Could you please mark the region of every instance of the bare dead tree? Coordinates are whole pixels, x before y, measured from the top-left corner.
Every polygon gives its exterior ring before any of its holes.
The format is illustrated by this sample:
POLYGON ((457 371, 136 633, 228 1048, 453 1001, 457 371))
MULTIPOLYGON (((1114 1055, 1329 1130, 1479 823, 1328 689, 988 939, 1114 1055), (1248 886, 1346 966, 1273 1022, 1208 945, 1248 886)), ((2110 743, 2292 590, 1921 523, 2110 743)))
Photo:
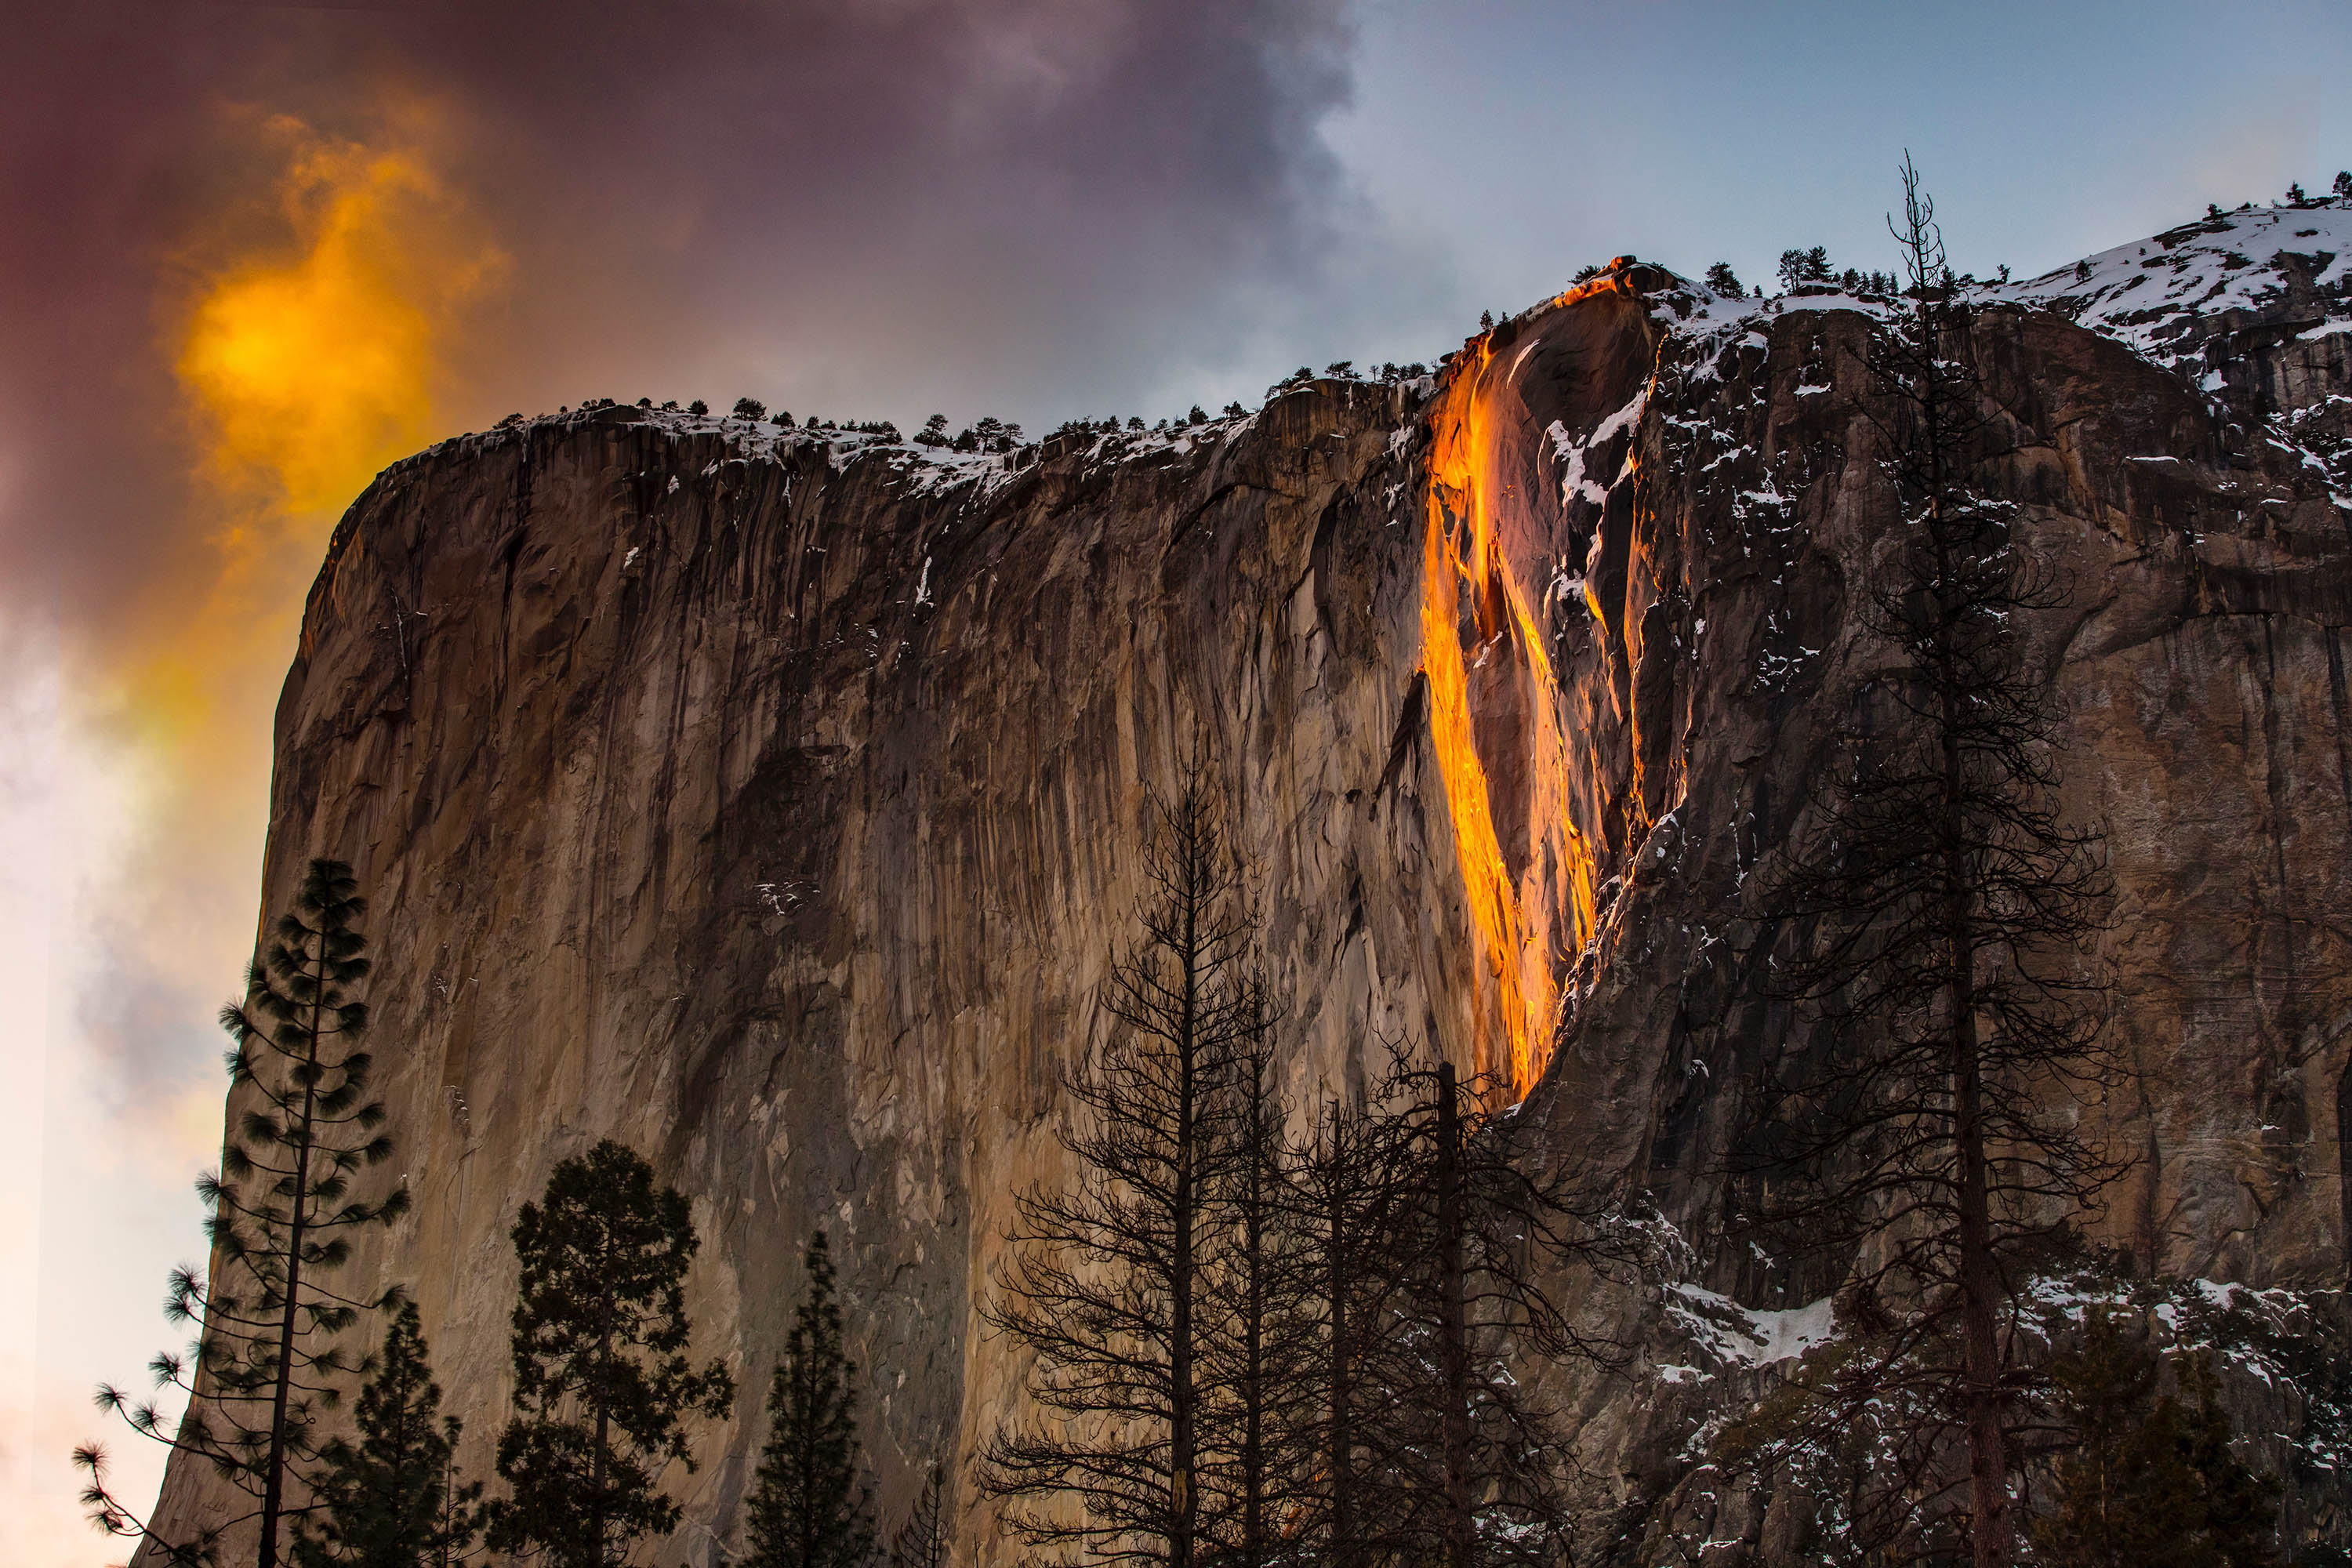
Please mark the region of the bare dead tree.
POLYGON ((1563 1355, 1613 1365, 1622 1347, 1571 1320, 1542 1279, 1578 1269, 1607 1273, 1627 1252, 1614 1207, 1573 1182, 1535 1119, 1510 1099, 1507 1083, 1491 1075, 1463 1079, 1450 1062, 1427 1068, 1399 1064, 1384 1090, 1396 1130, 1384 1140, 1399 1164, 1391 1180, 1401 1199, 1392 1227, 1408 1254, 1390 1308, 1408 1380, 1393 1402, 1404 1430, 1393 1446, 1413 1509, 1403 1529, 1406 1554, 1454 1567, 1565 1562, 1571 1543, 1565 1481, 1575 1463, 1564 1421, 1521 1381, 1535 1362, 1563 1355))
POLYGON ((1869 1478, 1850 1500, 1875 1541, 1944 1551, 1961 1539, 1977 1568, 2006 1568, 2015 1551, 2011 1483, 2036 1375, 2020 1355, 2018 1308, 2033 1247, 2096 1198, 2120 1167, 2078 1131, 2075 1108, 2110 1085, 2116 1067, 2099 1041, 2108 983, 2090 954, 2109 892, 2101 837, 2058 815, 2058 715, 2021 637, 2027 616, 2064 603, 2063 584, 2018 541, 2016 507, 1990 496, 1979 477, 1997 443, 1973 354, 1971 314, 1947 266, 1932 205, 1906 158, 1904 218, 1889 223, 1903 250, 1910 305, 1875 338, 1869 416, 1903 511, 1895 549, 1869 580, 1860 620, 1880 660, 1854 694, 1830 785, 1814 799, 1811 828, 1766 879, 1758 912, 1780 931, 1778 990, 1801 1029, 1767 1052, 1752 1079, 1733 1168, 1746 1178, 1743 1219, 1787 1247, 1848 1260, 1840 1313, 1846 1346, 1804 1382, 1770 1453, 1821 1461, 1870 1435, 1869 1478))
POLYGON ((1231 1065, 1261 1026, 1266 1005, 1247 966, 1255 928, 1203 759, 1195 752, 1178 797, 1157 805, 1139 945, 1116 965, 1101 1001, 1117 1026, 1108 1040, 1063 1079, 1073 1117, 1060 1135, 1078 1171, 1070 1188, 1024 1193, 984 1321, 1034 1354, 1028 1394, 1048 1417, 1011 1421, 986 1444, 979 1476, 982 1492, 1005 1504, 1005 1521, 1040 1547, 1083 1549, 1097 1559, 1190 1568, 1199 1553, 1203 1416, 1210 1386, 1203 1367, 1205 1289, 1216 1226, 1223 1220, 1214 1166, 1232 1108, 1231 1065))
MULTIPOLYGON (((1262 1011, 1237 1043, 1224 1087, 1229 1100, 1209 1190, 1217 1211, 1214 1254, 1203 1293, 1207 1312, 1202 1361, 1204 1409, 1201 1458, 1203 1540, 1215 1562, 1234 1568, 1265 1568, 1283 1554, 1303 1513, 1309 1480, 1313 1255, 1299 1232, 1287 1133, 1288 1108, 1275 1085, 1275 1019, 1262 1011)), ((1251 988, 1262 999, 1263 982, 1251 988)))
POLYGON ((1396 1299, 1407 1251, 1398 1227, 1408 1203, 1402 1175, 1407 1165, 1395 1145, 1401 1124, 1359 1106, 1327 1102, 1292 1162, 1293 1228, 1303 1255, 1302 1302, 1307 1315, 1302 1443, 1307 1473, 1288 1535, 1311 1559, 1339 1568, 1366 1568, 1392 1555, 1408 1511, 1399 1478, 1402 1444, 1396 1401, 1410 1383, 1402 1337, 1395 1333, 1396 1299))

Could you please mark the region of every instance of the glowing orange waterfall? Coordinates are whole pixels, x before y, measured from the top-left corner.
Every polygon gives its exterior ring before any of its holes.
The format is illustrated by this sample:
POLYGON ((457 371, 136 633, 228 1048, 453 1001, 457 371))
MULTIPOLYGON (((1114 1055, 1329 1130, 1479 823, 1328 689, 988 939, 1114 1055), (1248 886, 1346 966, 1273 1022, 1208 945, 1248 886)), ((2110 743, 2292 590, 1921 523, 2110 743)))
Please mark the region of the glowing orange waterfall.
POLYGON ((1466 351, 1433 411, 1423 570, 1422 668, 1428 683, 1431 731, 1442 769, 1457 856, 1485 964, 1495 982, 1494 1012, 1479 1008, 1477 1047, 1486 1062, 1501 1047, 1518 1096, 1528 1092, 1549 1059, 1562 974, 1591 931, 1594 919, 1593 859, 1570 815, 1569 752, 1562 731, 1559 697, 1540 624, 1497 539, 1502 495, 1496 475, 1495 404, 1508 373, 1496 363, 1489 337, 1466 351), (1513 846, 1524 868, 1516 878, 1497 831, 1488 767, 1478 748, 1469 673, 1487 660, 1504 660, 1528 721, 1521 730, 1528 843, 1513 846))

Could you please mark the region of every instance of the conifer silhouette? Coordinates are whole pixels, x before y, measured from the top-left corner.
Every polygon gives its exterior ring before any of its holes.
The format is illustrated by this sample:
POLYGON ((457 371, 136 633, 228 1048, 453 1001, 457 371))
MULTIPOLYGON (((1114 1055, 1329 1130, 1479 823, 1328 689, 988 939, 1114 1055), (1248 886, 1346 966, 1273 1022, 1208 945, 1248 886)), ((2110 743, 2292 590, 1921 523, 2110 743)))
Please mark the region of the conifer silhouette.
POLYGON ((355 1404, 356 1439, 334 1438, 321 1451, 321 1468, 311 1479, 314 1507, 298 1527, 294 1553, 299 1568, 445 1568, 465 1558, 478 1533, 482 1482, 459 1482, 454 1453, 462 1427, 456 1416, 437 1417, 442 1393, 431 1375, 415 1304, 404 1301, 388 1331, 375 1369, 355 1404))
POLYGON ((1029 1399, 1046 1415, 1003 1426, 984 1447, 980 1480, 985 1494, 1010 1503, 1005 1521, 1041 1547, 1081 1546, 1108 1561, 1188 1568, 1209 1554, 1200 1531, 1213 1378, 1203 1358, 1213 1336, 1208 1296, 1214 1244, 1225 1214, 1217 1195, 1233 1058, 1265 1016, 1248 954, 1256 931, 1203 757, 1194 752, 1177 797, 1156 804, 1139 945, 1114 966, 1102 1003, 1118 1028, 1063 1080, 1074 1114, 1061 1137, 1079 1173, 1070 1190, 1026 1192, 983 1320, 1034 1353, 1029 1399))
POLYGON ((2029 1276, 2020 1255, 2046 1239, 2053 1218, 2089 1207, 2121 1167, 2086 1136, 2074 1110, 2115 1083, 2117 1066, 2100 1038, 2109 984, 2091 952, 2110 889, 2098 830, 2065 822, 2058 807, 2063 732, 2024 635, 2028 616, 2063 605, 2065 587, 2019 536, 2020 509, 1990 493, 1982 478, 2002 443, 1974 356, 1970 311, 1948 265, 1932 206, 1906 157, 1901 243, 1910 307, 1875 338, 1868 364, 1875 395, 1859 409, 1879 432, 1882 467, 1898 493, 1903 524, 1885 560, 1864 577, 1861 619, 1869 674, 1852 697, 1806 832, 1759 881, 1759 910, 1780 933, 1775 985, 1793 1024, 1751 1072, 1736 1171, 1745 1218, 1788 1255, 1842 1259, 1848 1318, 1877 1326, 1829 1382, 1810 1389, 1801 1445, 1836 1445, 1874 1427, 1885 1438, 1885 1478, 1856 1498, 1857 1528, 1879 1546, 1899 1534, 1962 1540, 1977 1568, 2005 1568, 2014 1555, 2017 1436, 2036 1373, 2021 1356, 2017 1316, 2029 1276))
POLYGON ((950 1557, 943 1516, 942 1479, 939 1467, 933 1465, 905 1523, 893 1539, 888 1559, 888 1568, 946 1568, 950 1557))
POLYGON ((341 1342, 360 1315, 396 1300, 396 1288, 369 1300, 341 1296, 322 1280, 348 1259, 350 1232, 394 1221, 409 1205, 404 1185, 371 1203, 352 1194, 353 1179, 391 1155, 383 1104, 367 1097, 371 1056, 354 1047, 370 1013, 352 990, 371 968, 355 922, 367 908, 348 864, 314 858, 295 899, 249 973, 246 1001, 224 1007, 219 1021, 236 1043, 227 1058, 235 1120, 219 1172, 200 1178, 215 1264, 207 1276, 184 1267, 171 1276, 166 1315, 198 1331, 192 1355, 161 1354, 151 1363, 156 1384, 191 1395, 178 1427, 170 1427, 153 1399, 136 1404, 110 1384, 97 1397, 141 1435, 194 1457, 255 1500, 255 1507, 185 1541, 162 1542, 105 1487, 102 1449, 89 1444, 74 1456, 89 1479, 83 1496, 94 1521, 112 1534, 144 1537, 172 1563, 207 1562, 224 1531, 249 1522, 257 1524, 257 1568, 276 1568, 284 1520, 299 1510, 288 1486, 320 1453, 321 1415, 339 1405, 343 1381, 362 1369, 341 1342))
POLYGON ((584 1156, 558 1163, 541 1205, 525 1204, 511 1234, 522 1266, 512 1334, 516 1414, 499 1438, 496 1467, 511 1495, 490 1505, 488 1542, 497 1552, 541 1554, 551 1568, 618 1568, 635 1540, 675 1529, 682 1510, 656 1485, 659 1470, 673 1460, 695 1468, 683 1424, 688 1415, 722 1418, 733 1405, 734 1383, 720 1363, 694 1371, 684 1352, 690 1332, 682 1280, 698 1243, 683 1194, 656 1184, 651 1166, 625 1144, 604 1139, 584 1156))
POLYGON ((806 1290, 772 1381, 769 1403, 771 1427, 747 1511, 751 1568, 856 1568, 870 1556, 874 1544, 871 1489, 864 1481, 855 1408, 857 1365, 844 1353, 841 1315, 825 1232, 815 1231, 805 1254, 806 1290))
POLYGON ((2071 1441, 2055 1463, 2056 1508, 2035 1522, 2032 1532, 2042 1562, 2054 1568, 2267 1568, 2276 1558, 2270 1541, 2279 1488, 2274 1479, 2252 1470, 2230 1451, 2231 1422, 2221 1407, 2209 1352, 2184 1358, 2178 1394, 2158 1394, 2163 1364, 2154 1349, 2102 1312, 2091 1314, 2080 1346, 2053 1359, 2057 1409, 2071 1441))

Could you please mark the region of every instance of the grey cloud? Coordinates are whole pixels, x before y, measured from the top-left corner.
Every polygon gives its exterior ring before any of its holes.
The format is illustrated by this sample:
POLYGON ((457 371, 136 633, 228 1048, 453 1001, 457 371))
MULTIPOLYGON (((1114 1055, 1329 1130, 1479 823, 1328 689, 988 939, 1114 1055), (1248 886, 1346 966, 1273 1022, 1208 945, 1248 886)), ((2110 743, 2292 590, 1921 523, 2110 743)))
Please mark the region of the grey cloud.
POLYGON ((504 302, 460 353, 457 425, 592 395, 730 398, 740 392, 843 416, 994 412, 1034 421, 1117 409, 1234 374, 1240 363, 1360 307, 1325 287, 1337 257, 1368 232, 1318 127, 1349 93, 1349 22, 1339 0, 861 0, 826 5, 604 0, 303 6, 90 0, 75 7, 0 2, 12 47, 0 69, 0 583, 62 596, 68 624, 100 623, 126 581, 188 566, 169 378, 154 350, 157 285, 191 226, 267 174, 222 126, 225 104, 295 113, 331 133, 366 135, 383 104, 413 98, 440 105, 442 171, 515 258, 504 302))

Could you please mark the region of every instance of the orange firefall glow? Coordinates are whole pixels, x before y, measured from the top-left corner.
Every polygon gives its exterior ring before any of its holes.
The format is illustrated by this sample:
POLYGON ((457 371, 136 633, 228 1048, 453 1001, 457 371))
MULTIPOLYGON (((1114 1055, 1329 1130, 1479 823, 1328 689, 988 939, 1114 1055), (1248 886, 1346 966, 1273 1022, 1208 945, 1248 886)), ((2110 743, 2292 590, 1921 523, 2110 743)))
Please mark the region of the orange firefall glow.
POLYGON ((1558 690, 1539 622, 1500 546, 1494 406, 1499 382, 1490 338, 1481 338, 1456 366, 1434 411, 1424 551, 1422 668, 1428 684, 1431 731, 1444 781, 1457 857, 1484 959, 1495 983, 1493 1026, 1481 1007, 1476 1045, 1483 1065, 1502 1050, 1517 1096, 1524 1097, 1549 1060, 1562 973, 1589 936, 1595 921, 1594 861, 1570 815, 1570 772, 1558 690), (1476 746, 1468 670, 1493 658, 1516 661, 1528 718, 1524 765, 1531 791, 1522 875, 1515 880, 1496 828, 1488 774, 1476 746))

